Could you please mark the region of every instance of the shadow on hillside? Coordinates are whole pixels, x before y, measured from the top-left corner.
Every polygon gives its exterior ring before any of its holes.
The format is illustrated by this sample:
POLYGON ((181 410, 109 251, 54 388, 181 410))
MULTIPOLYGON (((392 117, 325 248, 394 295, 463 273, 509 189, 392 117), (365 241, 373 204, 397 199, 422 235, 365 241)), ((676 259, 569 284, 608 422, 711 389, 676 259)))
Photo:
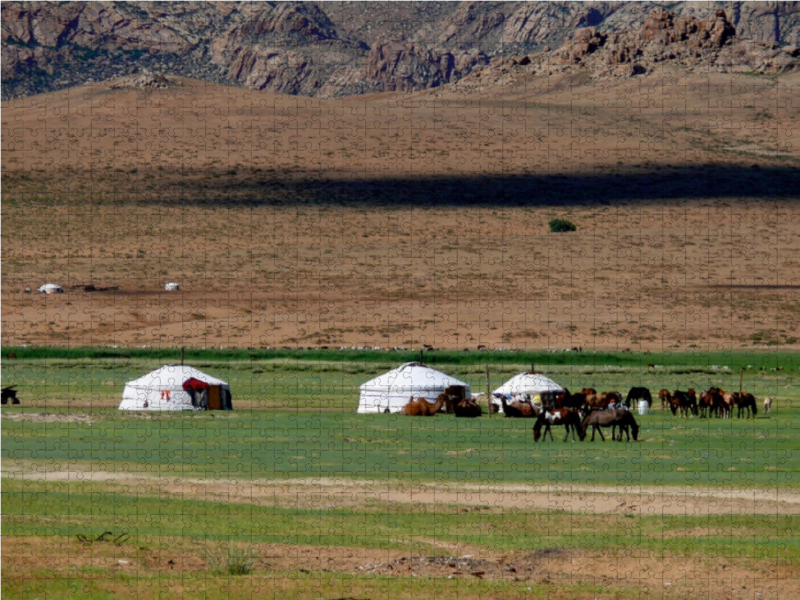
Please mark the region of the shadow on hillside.
POLYGON ((187 203, 279 204, 370 205, 445 207, 454 206, 517 206, 611 204, 623 202, 658 202, 667 200, 730 199, 800 199, 800 168, 756 168, 740 166, 708 167, 698 166, 619 174, 575 174, 491 176, 394 177, 351 179, 316 178, 310 173, 281 176, 268 172, 240 173, 235 177, 219 177, 197 189, 190 186, 182 196, 187 203))

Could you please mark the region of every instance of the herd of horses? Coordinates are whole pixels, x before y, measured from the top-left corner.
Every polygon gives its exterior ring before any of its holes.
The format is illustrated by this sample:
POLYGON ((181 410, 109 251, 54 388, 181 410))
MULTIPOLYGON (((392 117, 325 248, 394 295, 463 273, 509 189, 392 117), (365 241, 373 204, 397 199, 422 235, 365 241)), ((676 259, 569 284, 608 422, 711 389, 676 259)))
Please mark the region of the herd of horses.
MULTIPOLYGON (((737 410, 737 418, 756 416, 758 411, 756 400, 752 394, 745 392, 728 392, 718 387, 712 387, 708 391, 701 393, 698 399, 695 389, 691 388, 686 391, 675 390, 673 393, 666 389, 660 390, 659 395, 662 409, 671 411, 673 416, 692 417, 698 416, 702 418, 714 416, 722 418, 732 418, 734 408, 737 410)), ((764 404, 765 411, 769 412, 771 408, 771 400, 766 398, 764 404)))
MULTIPOLYGON (((624 399, 620 393, 615 391, 599 393, 593 388, 585 388, 579 393, 573 394, 568 391, 540 393, 541 404, 532 403, 529 396, 512 400, 503 395, 497 395, 501 405, 489 402, 491 412, 499 412, 500 407, 507 418, 534 418, 533 438, 536 442, 548 436, 554 441, 551 426, 565 426, 565 441, 576 436, 583 442, 591 428, 593 442, 597 433, 605 441, 603 428, 611 428, 612 440, 622 441, 624 435, 627 441, 638 440, 639 426, 630 410, 637 402, 646 402, 649 409, 654 399, 646 387, 633 387, 624 399)), ((658 395, 663 410, 670 410, 673 416, 709 418, 731 418, 736 407, 738 419, 743 416, 756 418, 758 409, 753 394, 742 392, 729 393, 717 387, 712 387, 698 397, 694 389, 669 391, 665 389, 660 390, 658 395)), ((465 397, 463 388, 453 390, 449 388, 432 403, 421 397, 416 400, 412 396, 400 413, 411 416, 433 416, 441 412, 461 417, 479 418, 484 411, 474 400, 465 397)), ((767 398, 764 404, 765 410, 770 411, 771 401, 767 398)))

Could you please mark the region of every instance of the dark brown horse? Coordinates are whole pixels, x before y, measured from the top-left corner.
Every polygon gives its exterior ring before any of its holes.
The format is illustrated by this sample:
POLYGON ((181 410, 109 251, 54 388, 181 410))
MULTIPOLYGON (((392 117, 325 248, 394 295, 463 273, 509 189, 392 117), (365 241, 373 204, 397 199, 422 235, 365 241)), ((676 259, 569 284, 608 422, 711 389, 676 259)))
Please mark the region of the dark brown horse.
POLYGON ((690 388, 687 392, 677 390, 671 395, 670 408, 674 417, 680 410, 680 416, 682 417, 697 416, 698 408, 696 394, 694 389, 690 388))
POLYGON ((737 409, 737 418, 741 418, 743 410, 747 412, 746 418, 749 418, 751 414, 754 419, 757 414, 757 404, 754 395, 746 392, 735 394, 735 401, 737 409))
POLYGON ((625 400, 625 404, 630 408, 634 406, 634 403, 643 400, 647 401, 648 409, 652 407, 652 395, 648 388, 639 386, 635 386, 630 389, 625 400))
POLYGON ((583 429, 587 432, 590 425, 592 428, 592 441, 594 441, 595 432, 599 433, 603 441, 606 441, 602 431, 602 427, 612 427, 612 439, 614 439, 614 427, 620 427, 619 441, 621 441, 623 431, 626 433, 627 441, 630 441, 630 435, 628 435, 628 427, 630 428, 634 441, 638 440, 638 435, 639 427, 630 411, 626 410, 594 410, 584 420, 582 424, 583 429))
POLYGON ((574 409, 557 409, 552 411, 542 411, 533 427, 533 438, 536 443, 542 436, 542 427, 545 427, 544 434, 545 439, 548 432, 550 433, 551 441, 555 441, 551 430, 551 425, 564 425, 566 430, 564 441, 568 440, 570 433, 572 433, 574 441, 576 431, 581 441, 585 438, 585 431, 581 424, 579 411, 574 409))
POLYGON ((670 391, 666 389, 661 389, 658 395, 661 402, 661 409, 666 410, 671 408, 671 401, 672 397, 670 391))

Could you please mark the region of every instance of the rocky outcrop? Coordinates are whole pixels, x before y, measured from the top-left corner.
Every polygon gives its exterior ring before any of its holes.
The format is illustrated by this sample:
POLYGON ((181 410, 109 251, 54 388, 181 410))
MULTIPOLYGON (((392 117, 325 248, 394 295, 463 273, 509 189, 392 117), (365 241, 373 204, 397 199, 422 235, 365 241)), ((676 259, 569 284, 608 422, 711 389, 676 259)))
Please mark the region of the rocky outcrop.
POLYGON ((709 18, 681 15, 659 8, 652 11, 635 31, 605 32, 594 26, 577 29, 561 47, 554 51, 547 50, 522 59, 518 57, 492 63, 493 70, 483 70, 459 82, 458 86, 467 89, 498 85, 507 85, 531 76, 576 73, 587 73, 594 79, 644 75, 666 66, 675 66, 690 71, 698 69, 706 72, 711 69, 721 72, 751 72, 767 74, 776 74, 800 68, 800 52, 796 46, 781 46, 773 42, 764 42, 741 38, 723 10, 717 10, 709 18))
POLYGON ((700 64, 735 70, 741 67, 761 72, 778 72, 795 68, 793 49, 800 46, 800 2, 714 2, 670 4, 670 11, 653 2, 416 2, 344 2, 326 3, 304 2, 171 3, 87 2, 53 3, 6 2, 2 4, 2 98, 7 99, 100 80, 156 72, 279 92, 312 96, 338 96, 367 92, 421 90, 459 81, 473 73, 498 68, 497 77, 508 79, 508 66, 535 71, 544 61, 532 58, 544 53, 547 71, 589 67, 598 76, 647 72, 655 63, 673 60, 688 68, 700 64))

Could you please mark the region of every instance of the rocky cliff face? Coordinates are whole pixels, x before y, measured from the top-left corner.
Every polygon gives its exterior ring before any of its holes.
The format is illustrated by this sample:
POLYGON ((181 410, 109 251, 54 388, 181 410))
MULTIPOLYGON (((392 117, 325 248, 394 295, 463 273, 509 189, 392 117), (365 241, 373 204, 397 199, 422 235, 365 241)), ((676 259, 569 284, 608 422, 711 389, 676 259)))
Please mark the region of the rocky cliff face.
MULTIPOLYGON (((661 3, 613 2, 492 3, 474 2, 450 3, 437 2, 235 3, 42 3, 8 2, 2 4, 2 98, 6 99, 148 71, 293 94, 326 97, 385 91, 415 91, 455 82, 477 72, 509 64, 507 60, 532 60, 545 48, 560 48, 549 57, 556 67, 594 65, 595 57, 608 66, 627 65, 634 71, 648 68, 649 61, 675 60, 655 48, 684 44, 704 60, 713 49, 715 65, 773 72, 793 68, 792 53, 784 48, 800 46, 800 2, 706 2, 669 4, 670 10, 658 12, 661 3), (750 50, 735 47, 731 40, 750 44, 750 50)), ((591 67, 599 74, 618 75, 620 70, 591 67)), ((683 63, 692 64, 691 51, 676 54, 683 63)))

